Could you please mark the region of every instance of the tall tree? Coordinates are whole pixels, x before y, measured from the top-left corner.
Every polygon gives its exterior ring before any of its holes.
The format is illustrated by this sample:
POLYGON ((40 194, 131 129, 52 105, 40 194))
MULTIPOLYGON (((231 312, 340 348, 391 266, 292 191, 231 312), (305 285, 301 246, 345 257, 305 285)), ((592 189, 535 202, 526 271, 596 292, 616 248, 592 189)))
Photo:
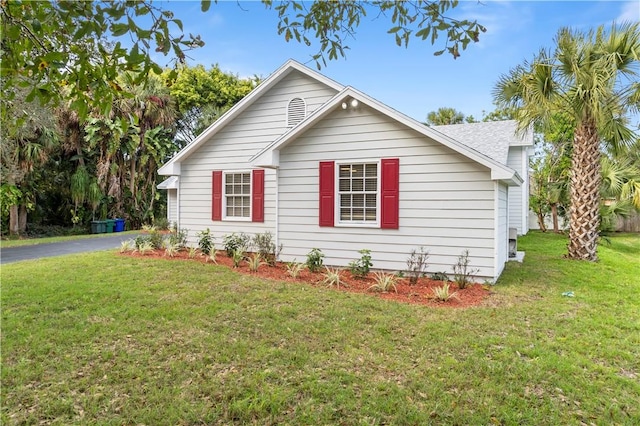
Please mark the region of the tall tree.
POLYGON ((2 141, 0 145, 0 178, 2 182, 1 193, 1 201, 3 205, 3 221, 8 217, 10 234, 23 234, 26 230, 28 212, 34 208, 37 189, 30 185, 30 177, 36 168, 46 162, 52 149, 58 141, 53 115, 50 109, 29 103, 25 101, 26 91, 22 90, 16 90, 16 96, 11 100, 4 102, 0 123, 0 134, 2 141))
POLYGON ((177 76, 173 80, 169 69, 162 73, 162 79, 169 88, 169 93, 174 101, 178 115, 177 128, 177 137, 186 143, 190 142, 203 130, 252 90, 260 82, 258 77, 244 79, 230 73, 224 73, 217 64, 207 70, 202 64, 194 67, 182 66, 178 68, 177 76))
POLYGON ((634 136, 633 132, 627 125, 626 112, 638 112, 640 105, 640 84, 637 80, 638 67, 640 63, 640 28, 638 23, 613 25, 608 32, 602 26, 587 33, 564 28, 559 31, 554 52, 543 50, 530 62, 526 62, 501 77, 495 88, 494 97, 500 106, 518 108, 517 117, 521 127, 525 128, 537 122, 547 126, 553 113, 563 111, 571 115, 574 130, 571 171, 570 194, 571 198, 568 255, 571 259, 597 260, 597 246, 599 234, 599 214, 601 181, 600 142, 607 142, 616 147, 632 140, 634 136))

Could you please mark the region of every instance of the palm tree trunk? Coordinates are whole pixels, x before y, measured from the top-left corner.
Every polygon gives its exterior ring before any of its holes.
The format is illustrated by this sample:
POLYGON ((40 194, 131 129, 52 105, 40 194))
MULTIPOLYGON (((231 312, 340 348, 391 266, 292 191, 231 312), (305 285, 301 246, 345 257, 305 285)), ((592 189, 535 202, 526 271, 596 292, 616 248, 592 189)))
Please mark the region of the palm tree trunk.
POLYGON ((601 178, 599 140, 594 119, 588 118, 582 121, 575 131, 571 170, 571 185, 570 196, 571 200, 570 213, 570 226, 568 252, 568 258, 592 261, 597 261, 597 242, 599 234, 599 214, 601 178))
POLYGON ((553 226, 553 231, 556 233, 560 233, 559 229, 558 218, 558 213, 557 204, 555 203, 551 203, 551 210, 553 226))

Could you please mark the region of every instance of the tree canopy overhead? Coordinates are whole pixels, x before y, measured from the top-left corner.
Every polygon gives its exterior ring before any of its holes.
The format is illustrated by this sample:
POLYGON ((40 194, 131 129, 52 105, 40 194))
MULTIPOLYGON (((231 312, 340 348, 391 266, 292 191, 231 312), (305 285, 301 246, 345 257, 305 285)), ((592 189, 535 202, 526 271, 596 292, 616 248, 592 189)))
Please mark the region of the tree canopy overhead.
MULTIPOLYGON (((2 38, 1 46, 2 62, 0 70, 3 98, 11 98, 17 85, 28 89, 27 102, 37 99, 43 104, 68 99, 81 117, 86 117, 90 109, 97 108, 106 114, 115 98, 123 89, 115 78, 123 72, 137 72, 137 82, 145 81, 150 71, 160 74, 163 69, 150 56, 157 52, 170 57, 177 63, 185 61, 185 52, 205 44, 199 35, 183 35, 183 23, 169 10, 151 0, 132 1, 118 0, 86 1, 15 1, 1 2, 2 38)), ((444 39, 444 44, 435 54, 449 53, 455 58, 472 42, 477 42, 485 28, 476 22, 451 18, 445 15, 459 4, 457 0, 400 2, 375 0, 366 2, 348 1, 342 2, 285 0, 278 2, 262 0, 266 8, 278 14, 279 22, 276 30, 288 41, 294 40, 310 46, 315 39, 319 44, 319 51, 309 54, 320 68, 328 60, 344 56, 348 40, 367 15, 388 21, 388 31, 400 46, 408 44, 411 37, 436 43, 444 39)), ((212 1, 201 0, 201 10, 206 13, 210 8, 212 1)))

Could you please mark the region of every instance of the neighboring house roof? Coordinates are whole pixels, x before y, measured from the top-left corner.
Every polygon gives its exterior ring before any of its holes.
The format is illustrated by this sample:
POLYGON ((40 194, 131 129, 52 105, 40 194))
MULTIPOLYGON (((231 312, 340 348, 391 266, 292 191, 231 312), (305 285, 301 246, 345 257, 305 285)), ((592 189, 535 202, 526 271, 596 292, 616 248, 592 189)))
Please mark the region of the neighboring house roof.
POLYGON ((164 180, 164 181, 157 185, 157 189, 178 189, 178 176, 170 176, 170 177, 164 180))
MULTIPOLYGON (((279 151, 319 121, 341 106, 343 102, 349 102, 354 99, 403 124, 419 133, 440 143, 474 161, 483 165, 490 169, 492 179, 507 181, 518 186, 523 182, 521 177, 512 169, 506 166, 506 153, 504 157, 504 161, 500 161, 478 150, 473 149, 444 133, 436 131, 413 119, 387 106, 352 87, 348 86, 341 91, 296 126, 263 149, 249 160, 254 166, 263 167, 277 167, 279 162, 279 151)), ((508 145, 504 148, 508 151, 508 145)))
POLYGON ((325 76, 293 60, 289 60, 262 82, 252 91, 199 135, 190 143, 174 156, 157 171, 161 175, 180 175, 180 163, 197 150, 199 146, 214 135, 228 123, 233 120, 276 84, 293 71, 298 71, 338 91, 342 90, 344 86, 325 76))
POLYGON ((510 146, 529 146, 533 145, 533 133, 530 128, 523 133, 518 133, 517 128, 517 122, 514 120, 506 120, 504 121, 496 121, 448 125, 432 126, 431 129, 435 130, 456 140, 481 153, 503 164, 507 164, 508 151, 510 146))

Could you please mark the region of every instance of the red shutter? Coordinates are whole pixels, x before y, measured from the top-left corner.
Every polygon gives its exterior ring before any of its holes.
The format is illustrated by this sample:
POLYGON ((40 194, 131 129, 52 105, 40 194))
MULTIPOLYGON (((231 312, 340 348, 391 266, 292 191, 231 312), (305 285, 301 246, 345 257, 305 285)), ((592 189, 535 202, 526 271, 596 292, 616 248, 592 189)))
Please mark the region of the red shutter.
POLYGON ((218 221, 222 220, 222 171, 213 171, 212 174, 212 221, 218 221))
POLYGON ((252 197, 251 201, 252 205, 252 222, 264 222, 264 169, 257 169, 252 171, 252 197))
POLYGON ((319 226, 330 227, 334 227, 334 217, 335 205, 334 200, 335 198, 334 193, 335 189, 334 182, 335 177, 334 172, 334 162, 320 162, 319 169, 319 226))
POLYGON ((382 159, 381 162, 381 211, 381 228, 386 229, 399 229, 399 159, 382 159))

